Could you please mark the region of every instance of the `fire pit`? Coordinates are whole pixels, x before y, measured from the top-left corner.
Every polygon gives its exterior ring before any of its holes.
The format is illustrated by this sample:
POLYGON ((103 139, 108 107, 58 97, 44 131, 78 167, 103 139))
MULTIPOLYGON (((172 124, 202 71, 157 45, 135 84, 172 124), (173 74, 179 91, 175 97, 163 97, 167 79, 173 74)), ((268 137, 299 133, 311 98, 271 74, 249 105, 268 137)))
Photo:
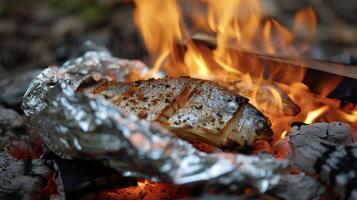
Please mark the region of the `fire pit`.
POLYGON ((357 130, 357 110, 354 99, 332 98, 337 90, 352 91, 355 86, 344 86, 346 82, 356 83, 356 66, 345 61, 336 62, 327 58, 317 58, 308 51, 317 31, 317 19, 314 10, 309 7, 296 12, 293 28, 289 29, 276 20, 265 17, 258 1, 218 1, 210 0, 199 3, 201 11, 207 16, 207 22, 202 24, 198 15, 190 14, 197 27, 193 29, 186 23, 176 1, 137 0, 134 18, 152 59, 152 67, 148 67, 140 61, 116 58, 104 48, 92 48, 80 57, 67 61, 60 67, 52 66, 47 68, 34 78, 23 98, 22 108, 32 126, 5 124, 13 133, 17 126, 23 127, 32 134, 41 136, 38 143, 47 147, 24 157, 29 160, 42 157, 28 164, 19 162, 10 156, 18 155, 14 149, 0 153, 8 165, 3 170, 6 177, 2 183, 10 185, 6 190, 10 193, 20 191, 30 198, 43 198, 37 188, 45 188, 52 198, 87 199, 93 198, 108 199, 197 199, 203 198, 292 199, 357 199, 357 148, 354 144, 357 130), (35 176, 42 176, 40 187, 26 188, 22 179, 15 183, 9 179, 22 167, 31 181, 38 182, 35 176))

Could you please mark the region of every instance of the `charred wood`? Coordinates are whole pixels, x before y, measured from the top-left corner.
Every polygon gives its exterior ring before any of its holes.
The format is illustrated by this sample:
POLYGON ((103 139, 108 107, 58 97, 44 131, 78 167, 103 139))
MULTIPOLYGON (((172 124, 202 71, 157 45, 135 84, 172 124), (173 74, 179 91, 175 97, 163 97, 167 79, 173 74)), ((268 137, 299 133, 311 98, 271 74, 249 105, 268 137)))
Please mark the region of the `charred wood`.
MULTIPOLYGON (((0 199, 21 199, 25 200, 38 199, 44 198, 43 194, 40 193, 45 191, 42 189, 47 185, 47 181, 53 177, 51 177, 53 170, 44 164, 40 159, 28 160, 18 160, 13 157, 4 150, 0 150, 0 199)), ((58 194, 62 193, 60 190, 61 184, 59 179, 57 179, 57 184, 58 194)), ((56 195, 59 200, 62 200, 64 196, 56 195)))
POLYGON ((314 161, 316 155, 312 154, 314 152, 310 152, 307 150, 314 150, 312 149, 307 149, 306 146, 313 143, 322 143, 330 145, 350 145, 354 143, 354 138, 350 126, 344 123, 338 122, 332 123, 318 123, 311 125, 297 125, 292 127, 289 134, 289 140, 290 150, 289 154, 290 162, 296 167, 306 172, 310 173, 314 173, 313 166, 314 168, 314 163, 311 161, 314 161))
POLYGON ((300 174, 293 174, 287 175, 282 177, 279 183, 270 193, 277 194, 280 198, 285 199, 305 200, 308 199, 318 199, 321 197, 322 189, 323 188, 320 184, 316 184, 315 179, 306 175, 302 173, 300 174), (305 190, 305 188, 309 188, 309 190, 305 190))
POLYGON ((291 148, 290 159, 293 165, 300 169, 309 173, 320 175, 320 179, 325 183, 332 186, 341 199, 357 199, 357 147, 354 143, 354 138, 350 127, 346 124, 336 122, 334 123, 320 123, 309 125, 296 126, 291 129, 289 139, 289 143, 291 148))

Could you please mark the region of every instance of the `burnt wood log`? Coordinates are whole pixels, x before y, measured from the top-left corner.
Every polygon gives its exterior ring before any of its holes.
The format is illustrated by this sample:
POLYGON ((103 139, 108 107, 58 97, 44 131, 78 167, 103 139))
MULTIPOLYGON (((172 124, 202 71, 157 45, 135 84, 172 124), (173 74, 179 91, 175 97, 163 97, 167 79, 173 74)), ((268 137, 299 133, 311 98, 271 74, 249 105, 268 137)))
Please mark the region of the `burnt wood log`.
POLYGON ((292 165, 308 173, 316 174, 320 175, 320 179, 325 183, 333 187, 335 192, 342 199, 357 199, 357 146, 354 142, 354 138, 351 128, 346 124, 338 122, 332 123, 319 123, 311 125, 294 126, 290 131, 289 142, 291 150, 289 157, 292 165))
MULTIPOLYGON (((240 47, 232 45, 227 46, 227 50, 235 55, 245 59, 253 59, 260 63, 261 66, 266 66, 266 70, 270 69, 275 69, 277 65, 285 64, 284 66, 292 69, 295 68, 306 68, 307 70, 303 83, 309 87, 313 93, 320 94, 320 90, 318 86, 326 83, 326 80, 340 80, 341 82, 331 93, 329 97, 338 99, 344 101, 346 100, 357 104, 357 67, 355 61, 352 61, 347 64, 333 62, 326 60, 321 60, 304 57, 298 57, 300 58, 278 55, 270 55, 263 52, 256 51, 239 48, 240 47)), ((217 46, 215 38, 209 35, 200 33, 192 36, 192 40, 198 45, 200 44, 214 50, 217 46)), ((277 76, 273 81, 283 83, 287 80, 280 80, 277 76)), ((251 72, 254 77, 258 75, 251 72)))
POLYGON ((289 135, 289 143, 291 151, 289 154, 289 158, 292 164, 296 167, 306 172, 311 173, 315 172, 313 169, 314 165, 313 161, 316 155, 315 155, 308 151, 306 147, 307 144, 315 143, 319 143, 328 144, 333 146, 338 145, 350 145, 354 143, 352 131, 349 125, 343 123, 337 122, 332 123, 318 123, 311 125, 296 125, 291 128, 289 135))
MULTIPOLYGON (((242 54, 249 57, 255 58, 258 60, 262 60, 280 63, 283 63, 297 67, 303 66, 307 68, 317 70, 321 72, 338 75, 344 77, 348 77, 352 78, 357 79, 357 67, 353 62, 352 64, 339 61, 342 63, 332 61, 327 58, 324 60, 320 60, 307 56, 301 56, 297 59, 295 56, 287 55, 271 55, 259 50, 250 50, 244 49, 234 44, 230 44, 227 48, 228 50, 242 54)), ((211 48, 217 48, 217 43, 216 39, 209 35, 205 34, 199 34, 201 33, 193 35, 192 40, 196 43, 201 43, 211 48)))

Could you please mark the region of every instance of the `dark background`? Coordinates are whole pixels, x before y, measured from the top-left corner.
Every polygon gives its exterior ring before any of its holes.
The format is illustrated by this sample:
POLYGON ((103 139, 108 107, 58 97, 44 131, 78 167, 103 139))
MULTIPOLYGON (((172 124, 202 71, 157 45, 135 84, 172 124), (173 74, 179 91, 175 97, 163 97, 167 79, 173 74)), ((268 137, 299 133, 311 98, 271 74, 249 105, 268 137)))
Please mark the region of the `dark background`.
MULTIPOLYGON (((132 20, 134 6, 132 1, 114 0, 0 0, 0 77, 9 76, 29 69, 45 67, 49 65, 58 65, 76 54, 77 48, 86 40, 92 40, 99 44, 107 47, 114 55, 119 57, 140 59, 147 62, 147 54, 132 20)), ((296 11, 307 6, 312 6, 317 12, 319 24, 318 41, 315 45, 315 49, 312 53, 318 57, 353 63, 357 54, 357 27, 357 0, 262 0, 263 6, 266 13, 270 16, 277 18, 285 24, 291 23, 293 15, 296 11)), ((183 9, 187 9, 187 2, 195 0, 180 0, 183 9)))

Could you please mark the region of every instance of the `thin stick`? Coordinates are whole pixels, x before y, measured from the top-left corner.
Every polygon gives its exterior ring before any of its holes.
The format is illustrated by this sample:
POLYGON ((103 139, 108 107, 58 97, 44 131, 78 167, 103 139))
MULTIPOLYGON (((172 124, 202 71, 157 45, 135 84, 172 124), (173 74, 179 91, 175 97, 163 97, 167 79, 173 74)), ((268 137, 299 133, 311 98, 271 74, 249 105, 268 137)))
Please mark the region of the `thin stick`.
MULTIPOLYGON (((275 55, 270 55, 263 52, 256 51, 244 49, 238 47, 231 45, 233 46, 229 46, 229 49, 239 52, 247 54, 247 55, 261 59, 284 63, 300 67, 305 67, 342 76, 348 77, 352 78, 357 79, 357 65, 349 65, 345 64, 326 61, 315 60, 310 58, 302 57, 283 56, 275 55)), ((216 46, 216 42, 214 38, 209 36, 200 34, 195 34, 192 39, 198 42, 203 42, 211 46, 216 46)))

